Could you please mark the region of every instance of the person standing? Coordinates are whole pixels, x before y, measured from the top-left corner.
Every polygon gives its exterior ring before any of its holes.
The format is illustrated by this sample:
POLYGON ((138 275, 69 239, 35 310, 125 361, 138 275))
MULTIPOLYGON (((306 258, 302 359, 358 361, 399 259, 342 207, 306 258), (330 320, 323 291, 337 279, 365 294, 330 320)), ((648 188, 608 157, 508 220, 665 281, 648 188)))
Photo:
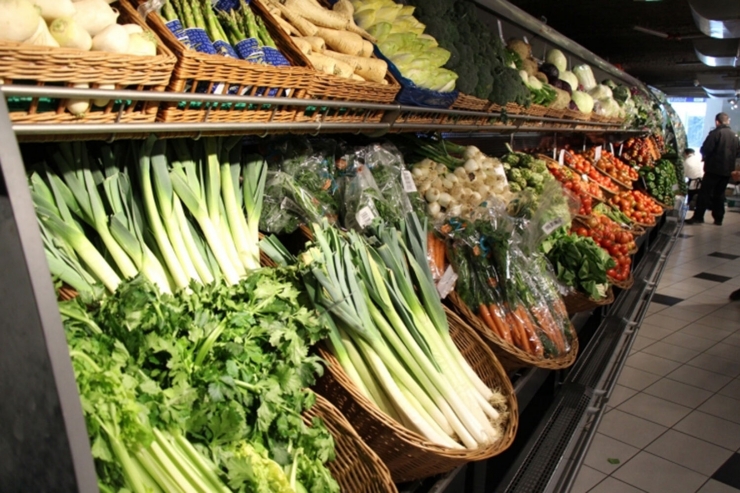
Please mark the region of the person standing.
POLYGON ((689 224, 700 224, 704 222, 704 214, 707 209, 711 210, 715 225, 722 225, 725 209, 725 192, 731 173, 735 167, 735 160, 740 150, 740 144, 737 136, 730 127, 730 117, 725 113, 718 113, 715 120, 716 128, 711 131, 700 148, 704 163, 704 174, 698 196, 696 208, 692 217, 685 222, 689 224))
POLYGON ((703 163, 700 157, 696 153, 694 149, 688 148, 684 152, 684 176, 689 180, 688 185, 688 202, 691 210, 695 210, 695 203, 694 199, 698 192, 703 174, 703 163))

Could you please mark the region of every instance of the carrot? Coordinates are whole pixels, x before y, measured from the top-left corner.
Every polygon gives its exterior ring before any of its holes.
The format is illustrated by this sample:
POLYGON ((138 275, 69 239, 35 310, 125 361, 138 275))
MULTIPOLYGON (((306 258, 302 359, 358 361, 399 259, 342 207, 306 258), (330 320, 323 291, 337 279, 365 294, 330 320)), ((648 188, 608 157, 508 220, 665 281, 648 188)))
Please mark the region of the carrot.
POLYGON ((436 239, 438 246, 438 255, 437 264, 441 275, 444 274, 445 270, 446 246, 442 240, 436 239))
POLYGON ((494 321, 497 325, 500 331, 503 335, 505 340, 510 343, 513 344, 511 329, 505 325, 505 317, 503 314, 500 306, 493 303, 489 306, 489 310, 494 321))
POLYGON ((533 353, 532 352, 524 327, 511 310, 507 308, 506 315, 507 321, 512 328, 512 333, 514 342, 519 348, 527 352, 533 353))
POLYGON ((486 324, 491 331, 499 337, 503 338, 503 334, 500 333, 497 326, 494 321, 488 309, 484 303, 479 303, 479 314, 486 324))
POLYGON ((541 358, 544 354, 544 351, 542 343, 539 339, 536 328, 534 325, 530 316, 521 304, 519 305, 515 314, 520 318, 530 341, 530 346, 534 348, 534 354, 541 358))
POLYGON ((545 309, 541 307, 532 307, 532 313, 541 329, 545 334, 553 343, 557 347, 560 354, 564 351, 564 347, 558 333, 559 332, 553 321, 545 309))

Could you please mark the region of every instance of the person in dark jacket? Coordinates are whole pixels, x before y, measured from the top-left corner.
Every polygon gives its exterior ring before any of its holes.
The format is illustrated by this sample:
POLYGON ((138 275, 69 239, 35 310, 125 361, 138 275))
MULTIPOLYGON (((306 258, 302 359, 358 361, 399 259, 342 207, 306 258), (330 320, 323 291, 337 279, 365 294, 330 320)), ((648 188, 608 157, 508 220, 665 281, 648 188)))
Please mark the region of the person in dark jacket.
POLYGON ((740 153, 740 143, 737 136, 730 127, 730 117, 725 113, 718 113, 715 119, 716 128, 709 133, 701 148, 701 153, 703 157, 705 173, 700 188, 696 208, 692 217, 685 222, 689 224, 698 224, 704 222, 704 214, 707 209, 711 210, 715 225, 722 225, 725 209, 725 192, 731 173, 735 168, 735 161, 740 153))

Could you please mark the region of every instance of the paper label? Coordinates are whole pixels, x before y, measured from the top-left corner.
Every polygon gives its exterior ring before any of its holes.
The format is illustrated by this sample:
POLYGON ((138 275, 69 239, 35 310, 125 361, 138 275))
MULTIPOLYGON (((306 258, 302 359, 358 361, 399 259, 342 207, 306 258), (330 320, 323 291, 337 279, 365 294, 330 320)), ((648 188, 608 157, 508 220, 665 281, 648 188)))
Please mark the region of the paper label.
POLYGON ((417 189, 413 179, 412 173, 407 170, 403 170, 401 174, 401 179, 404 192, 408 193, 412 193, 417 192, 417 189))
POLYGON ((559 153, 558 161, 561 167, 562 166, 564 165, 564 159, 565 149, 561 149, 559 153))
POLYGON ((677 191, 679 189, 679 185, 678 184, 674 184, 671 189, 673 191, 677 191))
POLYGON ((589 182, 589 178, 588 175, 584 174, 582 174, 581 177, 585 182, 589 182))
POLYGON ((601 158, 602 152, 602 146, 598 146, 595 148, 595 152, 594 163, 598 162, 601 158))
POLYGON ((503 28, 501 20, 497 20, 497 24, 499 36, 503 44, 506 45, 506 41, 505 41, 503 32, 503 28))
POLYGON ((458 275, 453 271, 452 266, 448 266, 445 272, 439 280, 436 286, 439 295, 441 299, 445 299, 448 295, 453 289, 458 278, 458 275))
POLYGON ((545 223, 542 227, 543 232, 547 235, 549 235, 554 231, 559 228, 563 226, 565 222, 563 218, 559 217, 551 220, 545 223))
POLYGON ((557 149, 554 147, 552 151, 552 159, 555 160, 557 155, 557 149))
POLYGON ((612 143, 610 143, 609 146, 610 146, 610 150, 611 154, 614 154, 614 147, 612 143))
POLYGON ((358 224, 361 228, 367 227, 374 220, 376 216, 371 206, 365 206, 358 211, 356 215, 356 219, 358 224))
POLYGON ((620 144, 619 152, 619 156, 623 155, 622 154, 623 148, 623 144, 620 144))

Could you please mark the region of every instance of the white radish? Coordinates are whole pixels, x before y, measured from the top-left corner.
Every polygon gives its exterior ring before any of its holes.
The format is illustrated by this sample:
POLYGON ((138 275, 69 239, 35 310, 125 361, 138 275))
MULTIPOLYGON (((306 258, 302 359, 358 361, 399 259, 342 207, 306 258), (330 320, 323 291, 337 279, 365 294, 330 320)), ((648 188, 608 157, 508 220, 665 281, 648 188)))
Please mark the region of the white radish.
POLYGON ((465 171, 469 173, 473 173, 477 171, 480 167, 478 162, 476 160, 472 159, 468 159, 465 163, 463 167, 465 171))
POLYGON ((427 209, 429 214, 433 216, 435 216, 441 212, 441 208, 439 203, 435 202, 430 202, 428 205, 427 209))
POLYGON ((473 146, 467 146, 463 154, 465 158, 465 159, 469 159, 473 158, 479 154, 481 152, 477 147, 473 146))
POLYGON ((0 0, 0 40, 4 40, 18 42, 22 42, 30 38, 37 31, 39 19, 41 18, 38 8, 29 0, 0 0))
MULTIPOLYGON (((106 107, 110 101, 110 99, 99 98, 92 101, 94 106, 99 107, 106 107)), ((113 90, 117 89, 116 88, 115 84, 99 84, 97 88, 98 89, 113 90)))
POLYGON ((129 46, 129 35, 123 26, 116 24, 112 24, 92 38, 92 50, 113 53, 127 53, 129 46))
POLYGON ((439 199, 440 192, 437 188, 431 187, 426 192, 424 196, 428 203, 429 202, 435 202, 439 199))
POLYGON ((425 178, 429 173, 429 169, 422 166, 417 165, 412 169, 412 173, 414 178, 417 179, 425 178))
POLYGON ((469 181, 468 174, 464 167, 459 167, 454 170, 454 174, 461 180, 465 181, 469 181))
POLYGON ((76 22, 92 36, 96 35, 112 24, 115 24, 119 15, 117 11, 109 6, 107 2, 103 0, 82 0, 75 3, 76 12, 73 17, 76 22))
POLYGON ((456 184, 459 183, 458 177, 453 173, 447 173, 444 178, 456 184))
POLYGON ((463 208, 462 204, 456 203, 450 207, 448 211, 450 215, 455 216, 460 216, 462 212, 463 208))
POLYGON ((447 208, 450 204, 452 200, 452 198, 449 193, 444 192, 439 195, 437 202, 439 203, 439 205, 445 208, 447 208))
POLYGON ((129 39, 128 54, 146 56, 156 56, 157 52, 157 44, 156 39, 152 33, 148 31, 144 31, 146 32, 129 34, 129 39))
MULTIPOLYGON (((90 107, 90 101, 87 99, 69 99, 65 101, 65 106, 68 111, 77 118, 82 118, 87 111, 90 107)), ((85 83, 78 84, 74 84, 74 88, 89 88, 89 84, 85 83)))
POLYGON ((429 181, 425 181, 423 182, 417 186, 419 193, 424 194, 431 188, 431 182, 429 181))
POLYGON ((54 20, 49 27, 49 31, 61 47, 74 48, 86 51, 90 50, 92 46, 92 39, 90 35, 87 31, 77 24, 74 18, 67 17, 63 17, 54 20))
POLYGON ((59 17, 72 17, 76 12, 76 8, 71 0, 34 0, 34 4, 41 9, 41 15, 46 21, 50 22, 59 17))
POLYGON ((38 46, 42 46, 59 47, 59 44, 49 31, 46 23, 43 18, 39 18, 39 22, 38 27, 35 33, 28 39, 24 41, 24 43, 38 46))
POLYGON ((127 34, 142 33, 143 33, 143 29, 140 25, 136 24, 130 24, 132 23, 128 24, 123 24, 122 27, 126 30, 127 34))
POLYGON ((442 179, 442 187, 446 190, 450 190, 454 187, 454 183, 446 178, 442 179))

